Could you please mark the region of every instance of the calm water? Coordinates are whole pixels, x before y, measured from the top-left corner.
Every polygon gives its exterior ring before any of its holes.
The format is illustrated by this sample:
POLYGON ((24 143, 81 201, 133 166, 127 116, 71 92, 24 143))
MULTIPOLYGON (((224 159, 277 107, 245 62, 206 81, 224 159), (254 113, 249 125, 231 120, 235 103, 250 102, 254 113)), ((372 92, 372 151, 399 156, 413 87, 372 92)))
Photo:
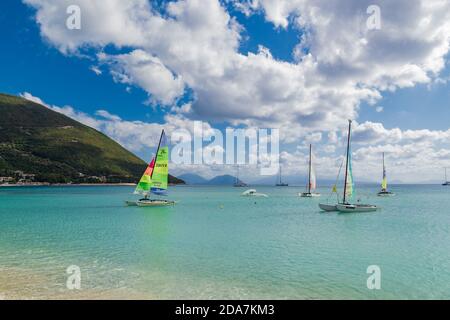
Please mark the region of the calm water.
MULTIPOLYGON (((438 186, 394 186, 397 197, 383 199, 372 196, 367 201, 381 205, 383 210, 375 213, 353 214, 320 213, 316 203, 325 200, 328 190, 321 190, 323 197, 316 199, 303 199, 296 196, 303 188, 258 187, 257 191, 269 194, 269 199, 239 197, 245 189, 228 187, 171 187, 171 198, 180 202, 174 207, 160 208, 125 207, 122 201, 132 197, 132 187, 49 187, 0 189, 0 298, 72 298, 74 293, 66 288, 66 268, 74 264, 81 268, 81 288, 76 297, 107 298, 254 298, 283 299, 287 298, 332 299, 450 298, 450 188, 438 186), (379 265, 382 272, 382 290, 368 290, 366 269, 370 265, 379 265)), ((364 187, 359 190, 364 194, 375 194, 377 187, 364 187)))

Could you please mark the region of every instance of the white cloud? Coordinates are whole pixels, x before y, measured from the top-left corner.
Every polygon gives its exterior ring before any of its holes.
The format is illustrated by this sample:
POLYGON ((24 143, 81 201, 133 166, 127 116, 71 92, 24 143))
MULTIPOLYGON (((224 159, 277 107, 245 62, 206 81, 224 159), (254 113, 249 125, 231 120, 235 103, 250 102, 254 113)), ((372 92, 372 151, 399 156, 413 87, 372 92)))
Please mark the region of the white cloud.
POLYGON ((400 130, 399 128, 387 129, 380 123, 375 123, 367 121, 356 125, 353 131, 353 142, 364 144, 376 144, 381 142, 390 143, 406 142, 410 143, 414 142, 416 143, 420 142, 441 143, 446 141, 450 141, 450 129, 445 131, 439 130, 430 130, 426 129, 422 130, 400 130))
MULTIPOLYGON (((169 2, 163 14, 156 12, 147 0, 126 1, 122 0, 101 1, 97 0, 23 0, 36 9, 36 20, 45 39, 66 54, 83 53, 85 48, 95 49, 99 55, 95 57, 109 68, 116 81, 141 87, 154 99, 165 104, 174 104, 184 92, 185 87, 192 89, 194 101, 182 107, 172 106, 166 118, 175 123, 191 122, 188 118, 199 118, 238 125, 281 128, 281 137, 285 143, 292 143, 317 132, 327 135, 330 143, 339 143, 348 118, 357 119, 361 101, 376 106, 384 91, 391 91, 424 83, 441 83, 441 75, 449 49, 450 31, 450 2, 418 0, 377 1, 381 9, 382 30, 366 30, 366 8, 373 3, 369 0, 268 0, 234 1, 248 16, 258 11, 277 28, 292 26, 299 29, 300 41, 295 51, 296 62, 292 63, 275 59, 268 48, 260 46, 258 53, 239 54, 242 28, 217 0, 182 0, 169 2), (63 17, 68 4, 78 4, 82 9, 82 29, 75 32, 66 28, 63 17), (108 45, 124 49, 122 54, 103 54, 103 48, 108 45)), ((427 151, 440 152, 442 143, 448 136, 448 131, 386 129, 381 123, 365 122, 359 125, 355 122, 354 145, 376 147, 391 144, 407 157, 410 149, 406 146, 428 142, 427 151)), ((141 122, 126 123, 108 130, 121 139, 126 139, 126 130, 148 129, 141 122)), ((327 161, 337 161, 330 155, 327 161)), ((111 123, 121 121, 102 119, 111 123)))
POLYGON ((167 3, 165 16, 150 8, 149 1, 98 1, 78 0, 74 1, 24 0, 38 10, 36 16, 43 36, 65 53, 81 50, 85 47, 101 48, 108 44, 133 49, 127 54, 101 56, 108 62, 117 81, 140 86, 159 102, 171 105, 183 94, 185 85, 193 89, 195 100, 191 105, 189 116, 215 121, 226 121, 237 124, 290 128, 289 132, 280 133, 288 143, 311 131, 336 129, 336 125, 343 127, 347 118, 356 118, 360 102, 365 101, 373 104, 381 98, 381 92, 432 81, 444 67, 444 56, 449 50, 450 20, 450 3, 443 1, 408 0, 390 1, 379 1, 383 22, 381 30, 367 30, 366 25, 368 0, 339 1, 335 0, 263 0, 247 1, 236 4, 248 14, 261 10, 267 19, 277 27, 286 27, 291 23, 304 32, 296 51, 298 63, 289 63, 274 59, 267 48, 260 46, 259 52, 243 55, 238 52, 241 28, 217 0, 181 0, 167 3), (83 17, 83 29, 76 33, 65 28, 61 14, 69 3, 81 5, 83 17))
MULTIPOLYGON (((381 152, 385 152, 391 179, 407 182, 428 181, 434 179, 438 180, 443 166, 450 166, 450 129, 446 131, 434 130, 401 130, 397 128, 387 129, 380 123, 365 122, 361 124, 354 123, 353 139, 354 143, 353 147, 355 176, 360 181, 373 181, 380 173, 381 152)), ((156 147, 161 130, 165 129, 169 136, 176 130, 182 129, 194 134, 194 125, 192 120, 186 118, 179 114, 167 114, 164 119, 164 123, 150 123, 139 121, 127 121, 104 110, 98 110, 94 116, 79 111, 69 106, 60 107, 47 104, 41 99, 25 91, 21 96, 31 101, 42 104, 49 108, 90 126, 104 133, 128 149, 142 154, 147 161, 150 157, 149 149, 156 147)), ((346 132, 338 133, 333 131, 328 133, 328 140, 326 144, 321 143, 323 134, 319 132, 310 135, 308 140, 314 144, 315 162, 317 173, 320 178, 334 179, 344 154, 346 132)), ((303 175, 306 171, 309 148, 302 142, 294 152, 281 150, 280 159, 283 166, 284 175, 294 176, 303 175)), ((188 171, 200 173, 204 176, 209 177, 221 174, 235 174, 234 166, 190 165, 177 165, 172 166, 177 174, 188 171)), ((259 169, 255 166, 245 166, 246 178, 254 181, 259 179, 259 169)), ((212 127, 204 121, 202 129, 205 135, 212 132, 212 127)))
POLYGON ((30 93, 29 92, 25 92, 18 95, 25 99, 35 103, 43 105, 49 107, 38 97, 34 96, 30 93))
POLYGON ((100 62, 104 62, 109 64, 111 68, 111 73, 116 81, 127 84, 134 84, 139 86, 148 92, 151 96, 154 102, 160 102, 167 105, 174 103, 177 97, 181 96, 184 91, 184 84, 181 76, 176 76, 162 64, 159 58, 148 54, 142 50, 135 50, 128 54, 122 54, 113 56, 104 54, 99 54, 99 58, 100 62))
POLYGON ((102 73, 102 71, 96 66, 92 66, 91 65, 90 70, 96 74, 97 75, 101 75, 102 73))
MULTIPOLYGON (((32 95, 31 93, 26 92, 19 95, 26 99, 43 105, 52 110, 63 114, 86 125, 98 130, 102 132, 131 151, 136 152, 141 152, 157 145, 160 134, 163 128, 169 135, 175 130, 184 129, 193 134, 194 130, 194 124, 192 120, 187 119, 180 115, 175 115, 169 114, 165 116, 164 123, 151 123, 140 121, 129 121, 121 119, 119 116, 112 114, 105 110, 97 110, 94 116, 77 110, 70 106, 65 106, 61 107, 48 104, 38 97, 32 95)), ((203 132, 208 133, 212 126, 205 122, 203 124, 203 132)))
POLYGON ((42 36, 55 45, 64 53, 74 53, 81 47, 87 45, 100 48, 111 43, 118 46, 134 46, 142 44, 144 37, 144 30, 142 24, 151 14, 151 9, 148 0, 134 0, 130 1, 116 0, 101 1, 73 0, 23 0, 23 2, 37 9, 35 18, 41 29, 42 36), (68 15, 65 10, 71 5, 78 5, 81 10, 81 30, 69 30, 66 26, 66 19, 68 15))

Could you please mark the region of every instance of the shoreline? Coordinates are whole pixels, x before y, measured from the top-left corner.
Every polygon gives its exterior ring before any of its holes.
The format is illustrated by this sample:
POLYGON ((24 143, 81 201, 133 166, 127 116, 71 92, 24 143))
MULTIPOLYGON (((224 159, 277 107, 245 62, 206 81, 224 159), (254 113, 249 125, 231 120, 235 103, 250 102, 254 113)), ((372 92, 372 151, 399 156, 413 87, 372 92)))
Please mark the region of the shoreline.
POLYGON ((73 187, 80 186, 136 186, 136 184, 134 183, 81 183, 77 184, 73 183, 66 183, 68 184, 60 183, 55 184, 47 183, 22 183, 18 184, 0 184, 0 188, 5 187, 41 187, 43 186, 48 187, 69 186, 75 186, 73 187))
MULTIPOLYGON (((0 184, 0 188, 6 188, 10 187, 14 188, 25 187, 66 187, 93 186, 106 186, 104 187, 111 186, 135 186, 138 184, 134 183, 77 183, 79 184, 71 183, 66 183, 68 184, 60 183, 55 184, 47 183, 21 183, 19 184, 0 184)), ((169 184, 169 186, 175 186, 184 185, 186 184, 169 184)))
POLYGON ((55 280, 55 273, 47 274, 43 273, 30 267, 9 267, 0 265, 0 301, 3 300, 153 300, 158 299, 156 295, 138 291, 131 288, 115 287, 108 288, 94 287, 82 288, 82 290, 72 290, 68 289, 64 286, 65 282, 63 281, 59 283, 55 280))

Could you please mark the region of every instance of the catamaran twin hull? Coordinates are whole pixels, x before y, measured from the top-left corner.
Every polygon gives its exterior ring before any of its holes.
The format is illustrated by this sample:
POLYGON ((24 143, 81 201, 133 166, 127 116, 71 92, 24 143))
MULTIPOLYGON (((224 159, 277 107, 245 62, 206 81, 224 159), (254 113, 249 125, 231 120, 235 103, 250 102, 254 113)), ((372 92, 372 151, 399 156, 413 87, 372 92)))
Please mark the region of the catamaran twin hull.
POLYGON ((370 212, 377 211, 378 207, 375 205, 355 204, 337 204, 336 207, 339 212, 347 213, 354 212, 370 212))
POLYGON ((319 204, 320 209, 327 212, 340 212, 344 213, 359 212, 371 212, 376 211, 379 209, 376 205, 354 204, 341 204, 333 205, 323 204, 319 204))
POLYGON ((387 191, 381 191, 377 193, 377 196, 384 197, 395 196, 395 193, 387 191))
POLYGON ((323 211, 330 212, 334 212, 339 210, 337 208, 336 205, 323 204, 319 204, 319 208, 323 210, 323 211))
POLYGON ((175 205, 175 201, 165 200, 154 200, 148 199, 148 200, 128 201, 126 201, 126 205, 129 206, 149 207, 159 207, 164 206, 175 205))
POLYGON ((299 193, 300 198, 301 197, 310 198, 315 197, 319 197, 321 196, 320 193, 314 193, 306 192, 302 192, 304 193, 299 193))
POLYGON ((139 207, 153 207, 164 206, 175 205, 175 201, 165 200, 139 200, 138 199, 137 204, 139 207))

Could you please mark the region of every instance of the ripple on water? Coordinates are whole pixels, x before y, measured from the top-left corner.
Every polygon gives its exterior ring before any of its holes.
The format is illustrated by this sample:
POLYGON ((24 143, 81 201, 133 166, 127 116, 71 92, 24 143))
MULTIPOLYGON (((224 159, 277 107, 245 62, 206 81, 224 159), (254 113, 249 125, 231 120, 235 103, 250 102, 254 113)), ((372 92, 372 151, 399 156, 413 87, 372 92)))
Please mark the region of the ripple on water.
MULTIPOLYGON (((0 209, 0 292, 7 298, 62 298, 68 299, 89 298, 102 299, 136 297, 145 299, 212 298, 310 299, 425 298, 450 298, 450 216, 439 208, 450 207, 448 190, 426 186, 395 186, 397 196, 391 199, 369 199, 383 207, 378 213, 347 215, 319 213, 316 199, 301 199, 295 195, 303 188, 278 188, 258 187, 259 191, 269 194, 270 198, 253 201, 240 197, 237 188, 172 187, 171 197, 180 202, 177 206, 155 210, 123 207, 122 201, 130 197, 132 187, 85 187, 0 190, 2 205, 0 209), (83 291, 70 291, 65 288, 66 270, 71 265, 81 266, 83 291), (366 290, 367 268, 371 264, 380 265, 382 272, 382 290, 377 292, 366 290)), ((364 192, 374 194, 377 188, 364 187, 364 192)))

